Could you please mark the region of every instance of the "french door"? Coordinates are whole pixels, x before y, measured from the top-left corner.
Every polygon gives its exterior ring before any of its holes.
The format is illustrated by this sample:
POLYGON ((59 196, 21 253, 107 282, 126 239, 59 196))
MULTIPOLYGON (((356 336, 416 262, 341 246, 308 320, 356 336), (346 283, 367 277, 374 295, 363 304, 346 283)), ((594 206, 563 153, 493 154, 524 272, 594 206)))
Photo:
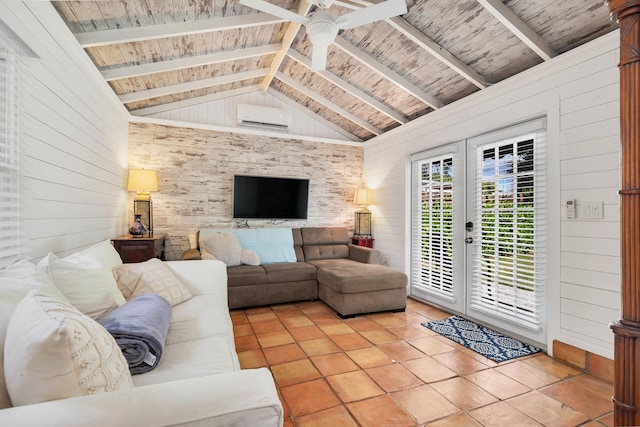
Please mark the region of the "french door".
POLYGON ((536 120, 412 156, 412 253, 411 294, 492 326, 541 344, 545 342, 544 318, 546 266, 546 198, 546 161, 543 120, 536 120))

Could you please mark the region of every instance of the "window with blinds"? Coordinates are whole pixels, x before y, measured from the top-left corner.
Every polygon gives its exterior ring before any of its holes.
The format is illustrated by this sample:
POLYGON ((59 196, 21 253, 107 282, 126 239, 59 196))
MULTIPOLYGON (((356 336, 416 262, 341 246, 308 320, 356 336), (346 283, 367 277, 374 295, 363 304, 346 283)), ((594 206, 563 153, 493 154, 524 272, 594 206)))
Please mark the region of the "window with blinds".
POLYGON ((445 155, 428 159, 413 161, 413 167, 414 173, 413 182, 418 184, 414 190, 413 227, 413 261, 412 286, 422 290, 434 292, 443 296, 454 297, 454 270, 453 236, 454 214, 453 198, 454 187, 453 182, 454 172, 453 155, 445 155))
POLYGON ((6 265, 20 253, 20 212, 19 189, 18 160, 18 139, 17 86, 17 72, 18 62, 17 53, 0 32, 0 266, 6 265))
POLYGON ((539 329, 543 323, 545 266, 546 253, 545 248, 546 229, 544 212, 546 208, 545 191, 545 161, 544 131, 540 130, 517 137, 482 145, 476 147, 475 213, 476 235, 474 240, 477 244, 473 266, 471 301, 472 308, 493 314, 531 329, 539 329))

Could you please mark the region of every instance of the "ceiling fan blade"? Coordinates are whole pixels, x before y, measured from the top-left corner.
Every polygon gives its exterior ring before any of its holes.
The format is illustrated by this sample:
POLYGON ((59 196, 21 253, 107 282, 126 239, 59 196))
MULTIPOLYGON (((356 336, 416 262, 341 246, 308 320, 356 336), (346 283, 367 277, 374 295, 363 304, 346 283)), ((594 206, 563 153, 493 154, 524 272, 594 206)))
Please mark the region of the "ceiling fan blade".
POLYGON ((328 45, 322 44, 314 44, 312 47, 312 59, 311 70, 315 72, 323 70, 326 68, 326 60, 328 49, 328 45))
POLYGON ((349 29, 381 20, 400 15, 405 14, 407 11, 405 0, 387 0, 341 16, 336 21, 336 23, 340 29, 349 29))
POLYGON ((240 4, 259 10, 265 13, 291 21, 295 22, 302 25, 306 25, 309 21, 309 18, 300 15, 287 9, 282 8, 278 6, 272 4, 263 0, 240 0, 240 4))

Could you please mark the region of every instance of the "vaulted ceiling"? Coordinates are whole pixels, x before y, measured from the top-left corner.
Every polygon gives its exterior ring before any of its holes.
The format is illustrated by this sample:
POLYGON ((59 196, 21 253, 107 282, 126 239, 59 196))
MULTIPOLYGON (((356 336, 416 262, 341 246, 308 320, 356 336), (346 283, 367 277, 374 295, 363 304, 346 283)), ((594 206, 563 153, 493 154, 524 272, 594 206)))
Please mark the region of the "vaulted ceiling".
MULTIPOLYGON (((354 140, 365 141, 523 71, 616 29, 618 25, 609 19, 607 8, 601 0, 407 0, 407 14, 341 32, 329 48, 326 70, 311 72, 311 46, 304 27, 241 5, 238 0, 103 0, 97 1, 54 1, 54 6, 121 101, 132 114, 142 116, 257 91, 268 91, 292 104, 296 103, 321 117, 323 121, 354 140)), ((381 0, 336 0, 327 11, 340 15, 377 3, 381 0)), ((304 0, 267 0, 274 4, 303 15, 313 12, 318 7, 304 0)))

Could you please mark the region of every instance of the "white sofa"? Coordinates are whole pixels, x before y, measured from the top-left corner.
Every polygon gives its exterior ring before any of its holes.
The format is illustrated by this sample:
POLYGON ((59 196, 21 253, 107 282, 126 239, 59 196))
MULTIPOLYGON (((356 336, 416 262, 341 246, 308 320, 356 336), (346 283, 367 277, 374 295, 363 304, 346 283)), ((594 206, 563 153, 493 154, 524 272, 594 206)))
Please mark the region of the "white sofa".
MULTIPOLYGON (((149 372, 132 377, 134 387, 126 389, 11 407, 4 381, 8 372, 0 376, 0 418, 0 426, 93 426, 200 426, 283 426, 283 412, 270 371, 265 368, 241 370, 235 348, 232 325, 227 306, 227 281, 225 264, 218 261, 174 261, 165 263, 192 294, 192 298, 173 307, 173 313, 163 355, 157 367, 149 372)), ((10 302, 2 301, 3 276, 0 271, 0 351, 4 344, 8 318, 12 309, 10 302)), ((0 368, 4 369, 4 360, 0 355, 0 368)))

